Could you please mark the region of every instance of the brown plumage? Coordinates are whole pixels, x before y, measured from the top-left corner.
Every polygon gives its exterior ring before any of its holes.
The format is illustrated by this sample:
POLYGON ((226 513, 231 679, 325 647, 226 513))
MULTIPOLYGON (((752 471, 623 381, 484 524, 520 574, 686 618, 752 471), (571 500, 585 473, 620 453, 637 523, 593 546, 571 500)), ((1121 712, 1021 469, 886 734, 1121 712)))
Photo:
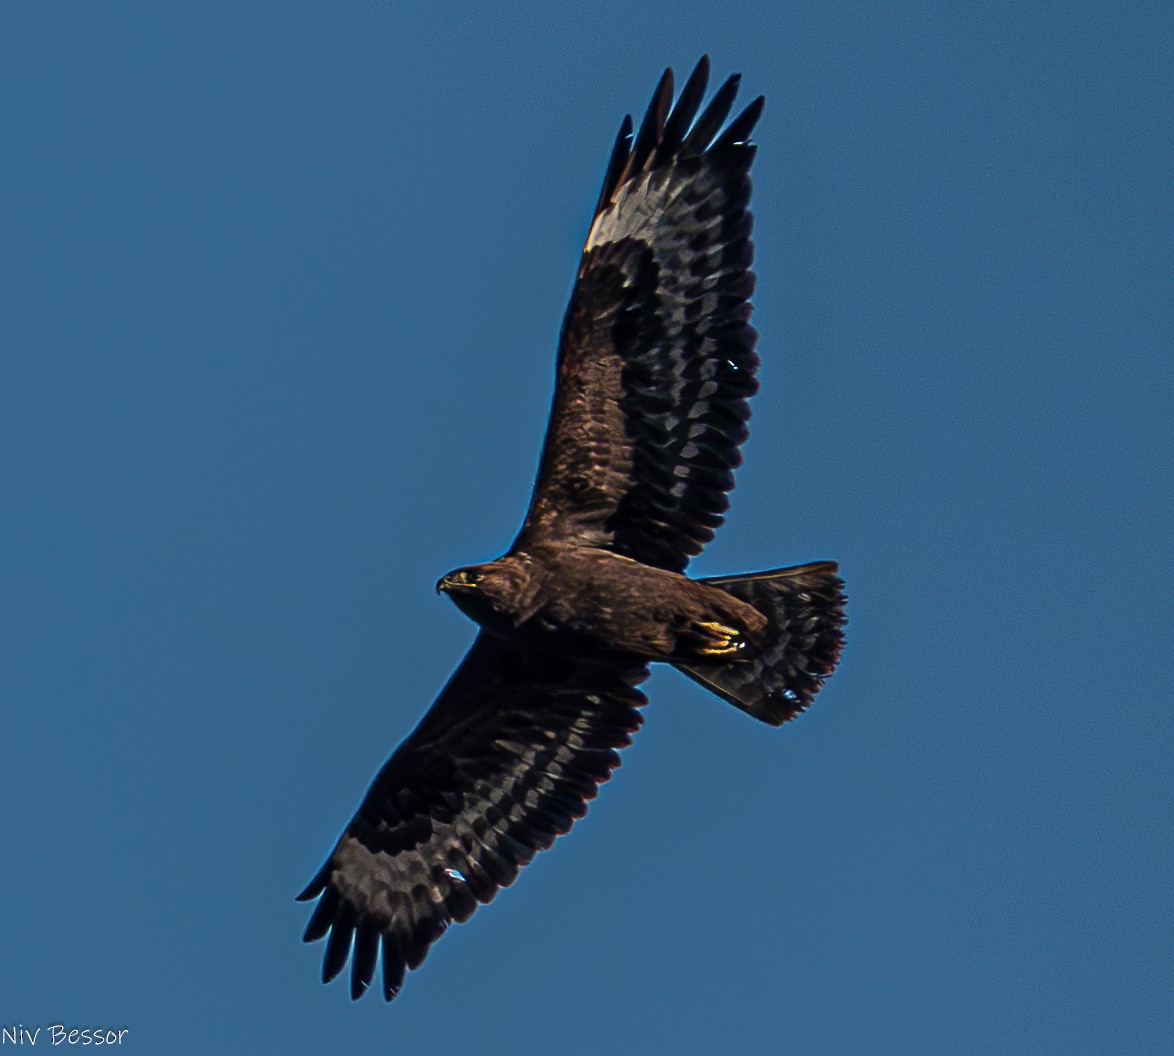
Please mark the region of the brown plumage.
POLYGON ((332 980, 351 959, 351 996, 365 992, 381 957, 384 997, 390 1001, 448 924, 465 920, 580 817, 640 725, 641 683, 652 661, 665 661, 754 717, 778 726, 807 707, 838 660, 844 623, 842 585, 831 561, 697 582, 681 574, 722 523, 757 382, 749 299, 753 289, 749 170, 756 149, 747 140, 763 109, 760 96, 727 125, 739 81, 729 77, 702 112, 709 62, 703 57, 673 106, 673 74, 666 70, 636 136, 626 118, 609 162, 561 336, 554 403, 531 505, 518 538, 503 558, 451 572, 436 585, 482 628, 477 640, 428 713, 382 768, 332 854, 299 898, 318 900, 305 933, 307 942, 327 937, 322 978, 332 980))

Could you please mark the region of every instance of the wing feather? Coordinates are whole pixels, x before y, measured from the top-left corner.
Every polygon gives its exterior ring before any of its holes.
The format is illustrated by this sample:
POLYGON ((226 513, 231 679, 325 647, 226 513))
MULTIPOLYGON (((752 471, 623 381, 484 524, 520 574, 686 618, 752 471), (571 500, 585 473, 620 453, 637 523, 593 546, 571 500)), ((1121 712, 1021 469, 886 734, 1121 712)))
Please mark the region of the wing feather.
POLYGON ((708 83, 709 71, 709 61, 707 56, 703 56, 684 85, 668 120, 665 124, 657 150, 657 164, 662 164, 671 160, 683 143, 685 135, 695 119, 708 83))
POLYGON ((688 156, 700 155, 711 144, 719 129, 730 113, 740 85, 740 74, 734 74, 727 79, 715 94, 709 105, 694 125, 683 146, 683 152, 688 156))
POLYGON ((421 966, 431 946, 452 922, 462 922, 514 881, 521 867, 572 827, 621 760, 616 750, 627 745, 642 719, 638 710, 647 700, 634 686, 648 674, 644 666, 621 668, 525 655, 482 633, 424 719, 381 769, 332 854, 298 899, 318 899, 303 936, 307 942, 326 938, 322 980, 329 982, 351 961, 351 996, 356 999, 368 989, 381 956, 384 996, 389 1001, 399 992, 406 971, 421 966))
POLYGON ((660 81, 633 143, 626 120, 612 154, 563 327, 551 417, 531 506, 515 549, 554 540, 609 549, 651 565, 682 571, 721 525, 750 417, 748 399, 756 390, 756 334, 749 322, 753 289, 749 169, 756 149, 747 140, 762 112, 763 100, 756 99, 722 131, 738 92, 738 75, 728 78, 699 115, 709 73, 708 59, 702 58, 673 106, 671 69, 660 81))
POLYGON ((629 156, 633 127, 630 115, 626 115, 621 124, 609 161, 599 199, 596 206, 596 214, 606 208, 611 196, 619 182, 620 177, 629 156))
POLYGON ((666 68, 653 94, 633 146, 626 170, 621 178, 621 183, 632 178, 635 173, 645 168, 647 162, 651 159, 660 139, 672 102, 674 82, 672 68, 666 68))

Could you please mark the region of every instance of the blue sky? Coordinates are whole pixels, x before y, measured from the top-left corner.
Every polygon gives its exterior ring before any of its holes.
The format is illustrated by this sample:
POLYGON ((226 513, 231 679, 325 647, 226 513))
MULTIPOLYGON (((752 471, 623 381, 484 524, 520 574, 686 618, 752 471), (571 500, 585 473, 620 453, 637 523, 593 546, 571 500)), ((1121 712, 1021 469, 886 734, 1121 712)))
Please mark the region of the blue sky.
POLYGON ((831 3, 399 5, 364 3, 111 3, 8 4, 0 16, 0 290, 0 473, 0 714, 4 932, 0 947, 0 1024, 129 1027, 123 1049, 146 1052, 625 1052, 851 1054, 1142 1054, 1171 1052, 1170 593, 1172 30, 1165 4, 831 3), (440 572, 502 552, 523 516, 548 405, 556 335, 608 150, 623 113, 641 112, 664 64, 686 73, 702 52, 768 100, 754 175, 762 387, 728 524, 693 570, 708 575, 836 557, 849 586, 851 626, 843 666, 808 716, 777 732, 758 725, 668 670, 653 676, 645 727, 587 819, 469 924, 451 931, 391 1007, 317 983, 321 949, 300 944, 306 909, 294 903, 385 757, 426 707, 472 638, 472 626, 431 589, 440 572))

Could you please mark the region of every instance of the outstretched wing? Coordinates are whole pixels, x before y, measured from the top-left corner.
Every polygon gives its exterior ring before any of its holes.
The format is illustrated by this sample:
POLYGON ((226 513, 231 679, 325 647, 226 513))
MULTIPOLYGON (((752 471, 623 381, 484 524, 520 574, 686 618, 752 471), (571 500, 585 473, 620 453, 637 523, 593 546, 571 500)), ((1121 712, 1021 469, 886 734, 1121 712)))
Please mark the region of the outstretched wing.
POLYGON ((319 899, 303 936, 309 942, 328 936, 323 965, 324 983, 336 977, 351 957, 351 996, 358 999, 371 982, 381 952, 383 994, 389 1002, 399 991, 406 970, 420 967, 431 945, 453 921, 462 922, 516 878, 519 869, 570 829, 621 760, 617 754, 640 724, 644 695, 633 687, 648 675, 646 666, 620 668, 526 655, 482 633, 415 731, 403 742, 380 771, 332 854, 298 899, 319 899))
POLYGON ((698 117, 708 78, 708 60, 703 57, 672 107, 673 71, 666 70, 634 141, 629 118, 621 127, 589 233, 561 337, 553 408, 531 506, 515 549, 535 542, 563 540, 609 549, 644 563, 680 572, 711 538, 723 519, 749 416, 748 398, 756 391, 756 333, 749 324, 753 286, 749 170, 756 148, 747 142, 764 104, 760 96, 722 130, 736 95, 739 77, 729 78, 698 117))

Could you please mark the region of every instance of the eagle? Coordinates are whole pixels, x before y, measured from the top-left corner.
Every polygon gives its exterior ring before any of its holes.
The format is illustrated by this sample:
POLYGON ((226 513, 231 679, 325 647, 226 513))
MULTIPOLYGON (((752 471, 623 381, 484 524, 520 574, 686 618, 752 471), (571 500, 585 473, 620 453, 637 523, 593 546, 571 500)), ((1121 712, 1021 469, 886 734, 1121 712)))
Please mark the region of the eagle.
POLYGON ((329 857, 298 898, 316 901, 303 939, 326 940, 321 979, 329 983, 351 962, 350 993, 356 1000, 370 987, 381 959, 383 997, 390 1002, 451 923, 465 921, 580 818, 641 724, 646 697, 638 688, 653 662, 666 662, 753 718, 777 727, 806 709, 839 660, 845 623, 843 585, 831 560, 697 581, 682 574, 723 521, 757 384, 756 332, 749 323, 753 288, 749 169, 757 151, 749 138, 763 110, 761 95, 728 121, 741 79, 731 75, 703 108, 710 63, 703 56, 675 99, 672 69, 665 70, 636 134, 630 116, 621 123, 591 222, 559 343, 553 404, 530 505, 519 534, 502 558, 450 571, 436 586, 480 627, 474 643, 427 713, 382 767, 329 857))

